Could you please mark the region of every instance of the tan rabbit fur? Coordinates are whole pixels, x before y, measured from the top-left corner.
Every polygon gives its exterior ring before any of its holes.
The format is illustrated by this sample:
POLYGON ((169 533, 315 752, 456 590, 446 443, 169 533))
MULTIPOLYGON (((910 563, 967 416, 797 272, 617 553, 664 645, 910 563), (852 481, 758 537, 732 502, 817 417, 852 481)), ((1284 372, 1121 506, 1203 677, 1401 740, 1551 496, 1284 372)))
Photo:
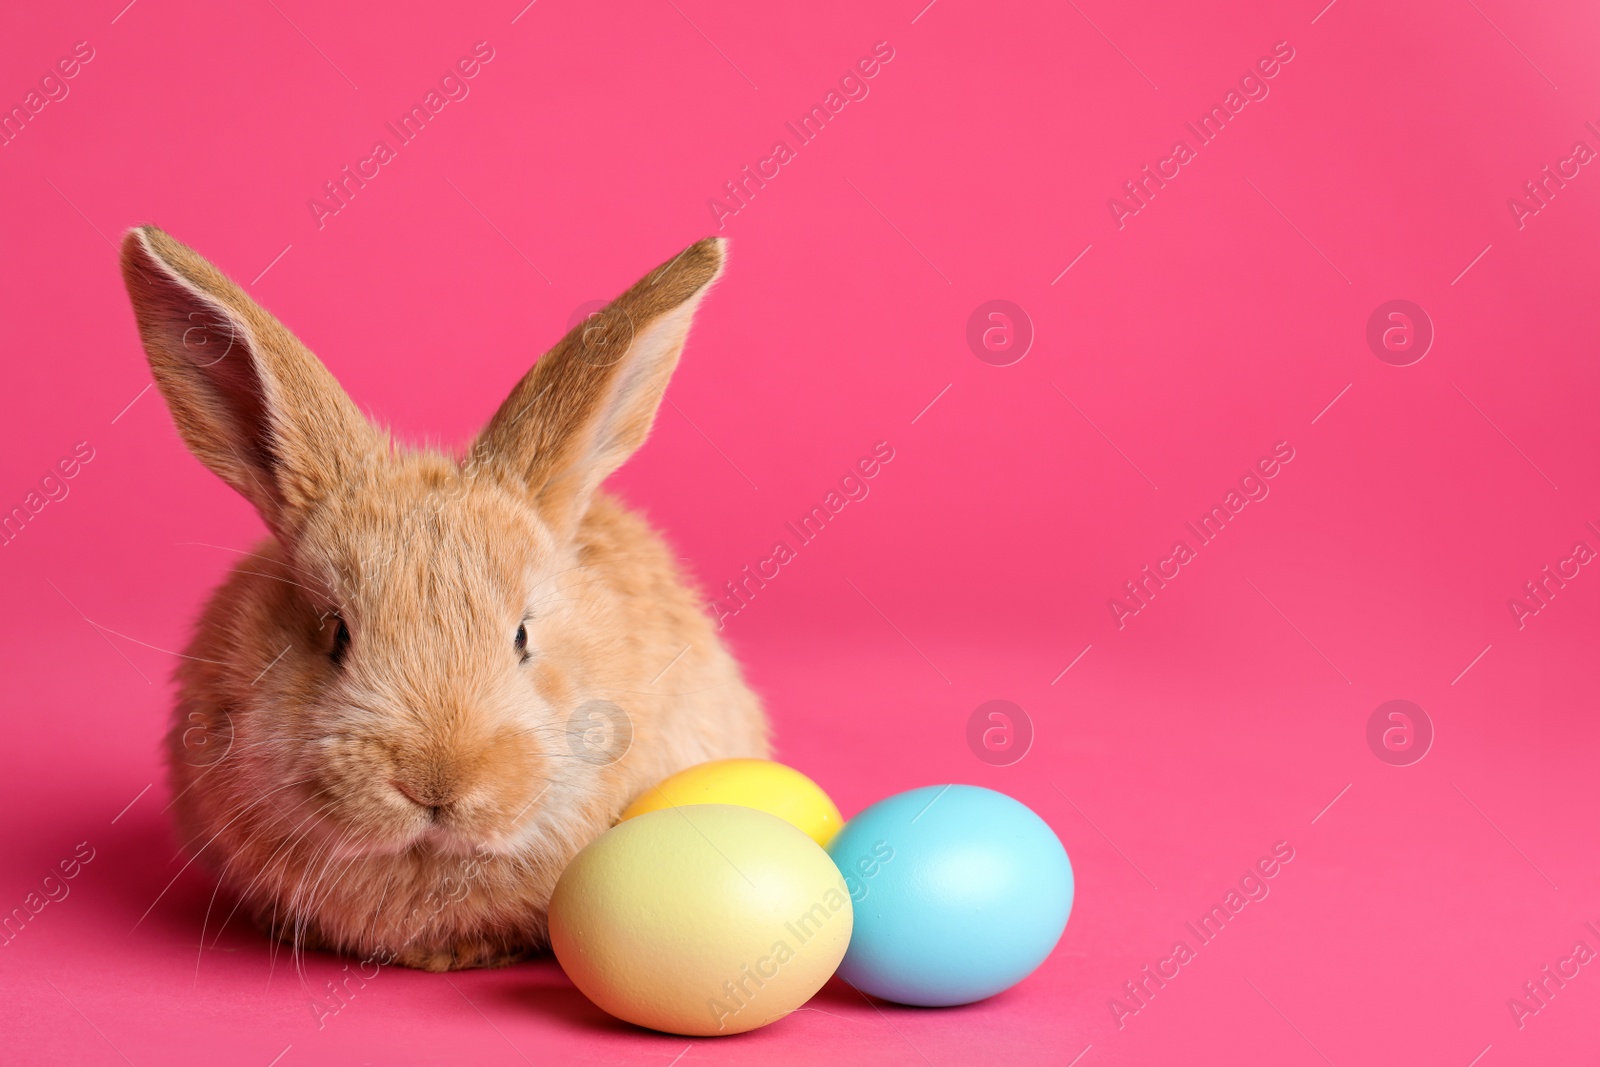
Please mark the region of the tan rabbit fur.
POLYGON ((546 911, 555 880, 575 852, 610 826, 631 800, 667 775, 707 759, 768 754, 764 715, 668 549, 645 522, 600 489, 600 483, 644 441, 700 300, 724 266, 724 242, 707 238, 651 273, 535 363, 463 458, 396 446, 364 417, 315 356, 252 299, 196 253, 152 226, 129 231, 122 245, 122 269, 152 371, 189 449, 258 508, 271 533, 212 596, 178 670, 179 702, 166 747, 177 820, 186 843, 265 929, 299 947, 322 947, 432 970, 504 964, 546 945, 546 911))

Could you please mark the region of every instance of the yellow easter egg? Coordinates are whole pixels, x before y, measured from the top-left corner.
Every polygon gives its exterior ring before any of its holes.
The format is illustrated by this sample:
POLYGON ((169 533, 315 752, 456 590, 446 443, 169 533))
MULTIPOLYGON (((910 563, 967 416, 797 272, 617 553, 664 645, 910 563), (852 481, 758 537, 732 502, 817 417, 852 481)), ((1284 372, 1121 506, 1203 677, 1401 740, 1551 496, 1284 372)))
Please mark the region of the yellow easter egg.
POLYGON ((688 804, 731 804, 754 808, 776 815, 807 833, 824 848, 843 825, 839 810, 823 790, 805 775, 783 764, 761 759, 725 759, 698 764, 673 775, 641 795, 621 814, 624 821, 645 813, 688 804))
POLYGON ((559 878, 548 910, 552 950, 573 983, 599 1007, 620 1019, 657 1030, 693 1037, 743 1033, 779 1019, 804 1004, 833 974, 848 947, 854 917, 847 888, 834 862, 810 837, 782 819, 746 806, 689 805, 644 814, 615 826, 578 853, 559 878))

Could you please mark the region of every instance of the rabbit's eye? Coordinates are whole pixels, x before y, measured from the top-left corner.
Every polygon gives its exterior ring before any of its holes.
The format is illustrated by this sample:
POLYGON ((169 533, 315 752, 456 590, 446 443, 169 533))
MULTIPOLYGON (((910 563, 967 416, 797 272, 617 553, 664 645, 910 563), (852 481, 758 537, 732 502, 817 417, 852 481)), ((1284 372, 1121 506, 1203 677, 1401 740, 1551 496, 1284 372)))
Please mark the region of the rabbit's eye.
POLYGON ((519 624, 514 639, 514 646, 521 659, 525 661, 529 658, 528 645, 528 637, 525 622, 519 624))
POLYGON ((336 619, 336 624, 332 646, 329 652, 329 657, 335 665, 341 665, 346 655, 351 639, 350 633, 346 624, 343 619, 336 619))

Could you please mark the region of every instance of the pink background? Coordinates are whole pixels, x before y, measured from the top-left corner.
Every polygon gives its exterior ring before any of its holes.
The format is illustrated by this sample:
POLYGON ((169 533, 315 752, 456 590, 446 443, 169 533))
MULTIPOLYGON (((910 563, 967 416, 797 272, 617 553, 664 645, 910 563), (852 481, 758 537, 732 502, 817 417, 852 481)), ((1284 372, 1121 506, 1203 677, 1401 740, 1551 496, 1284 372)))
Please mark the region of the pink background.
MULTIPOLYGON (((1507 602, 1581 540, 1600 549, 1594 304, 1600 177, 1587 165, 1520 229, 1506 201, 1600 126, 1593 5, 1472 0, 1005 5, 954 0, 768 6, 705 0, 327 6, 298 0, 233 4, 104 1, 13 6, 0 39, 0 102, 10 107, 81 40, 95 56, 0 154, 1 506, 9 510, 80 440, 93 458, 0 554, 4 696, 0 909, 13 909, 85 840, 95 857, 0 955, 5 1059, 22 1063, 734 1063, 1007 1063, 1550 1064, 1597 1052, 1600 968, 1588 965, 1520 1028, 1506 1002, 1600 927, 1595 778, 1600 579, 1586 567, 1520 630, 1507 602), (836 982, 796 1016, 744 1038, 690 1041, 620 1026, 587 1004, 549 959, 491 973, 384 972, 319 1031, 300 978, 241 920, 199 948, 212 882, 174 854, 156 748, 171 705, 170 671, 203 597, 262 528, 255 514, 181 448, 140 353, 111 247, 124 226, 154 221, 212 258, 307 340, 365 407, 403 436, 462 444, 582 303, 610 295, 715 226, 708 203, 881 40, 895 51, 869 88, 726 224, 732 265, 703 313, 652 440, 616 482, 668 532, 709 590, 738 575, 880 440, 897 453, 870 488, 725 628, 775 718, 781 757, 815 777, 849 814, 893 790, 957 780, 1008 791, 1048 819, 1074 859, 1079 896, 1058 951, 1019 988, 968 1009, 924 1011, 867 1002, 836 982), (1271 887, 1121 1028, 1107 1004, 1279 840, 1296 850, 1271 887), (482 39, 495 56, 419 137, 319 230, 306 203, 482 39), (1281 440, 1296 458, 1122 630, 1106 603, 1281 440), (1106 203, 1282 40, 1295 58, 1121 230, 1106 203), (1020 763, 993 768, 967 748, 967 716, 995 697, 1025 708, 1037 737, 1020 763), (1364 340, 1371 311, 1397 297, 1425 308, 1437 339, 1416 365, 1382 363, 1364 340), (989 366, 966 346, 967 318, 990 298, 1020 304, 1037 334, 1020 363, 989 366), (1437 735, 1420 763, 1391 767, 1367 747, 1367 717, 1396 697, 1421 705, 1437 735)), ((312 955, 304 981, 320 989, 343 961, 312 955)))

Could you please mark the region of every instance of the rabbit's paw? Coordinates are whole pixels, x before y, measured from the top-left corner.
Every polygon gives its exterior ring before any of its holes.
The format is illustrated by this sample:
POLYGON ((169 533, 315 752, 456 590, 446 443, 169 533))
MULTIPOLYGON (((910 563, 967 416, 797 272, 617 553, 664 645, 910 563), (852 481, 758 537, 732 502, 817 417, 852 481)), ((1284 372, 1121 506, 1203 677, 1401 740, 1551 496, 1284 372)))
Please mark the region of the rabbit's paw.
POLYGON ((484 939, 462 939, 450 945, 409 946, 398 953, 393 961, 401 965, 432 972, 480 968, 498 968, 517 962, 532 955, 532 949, 525 947, 508 948, 503 942, 484 939))

